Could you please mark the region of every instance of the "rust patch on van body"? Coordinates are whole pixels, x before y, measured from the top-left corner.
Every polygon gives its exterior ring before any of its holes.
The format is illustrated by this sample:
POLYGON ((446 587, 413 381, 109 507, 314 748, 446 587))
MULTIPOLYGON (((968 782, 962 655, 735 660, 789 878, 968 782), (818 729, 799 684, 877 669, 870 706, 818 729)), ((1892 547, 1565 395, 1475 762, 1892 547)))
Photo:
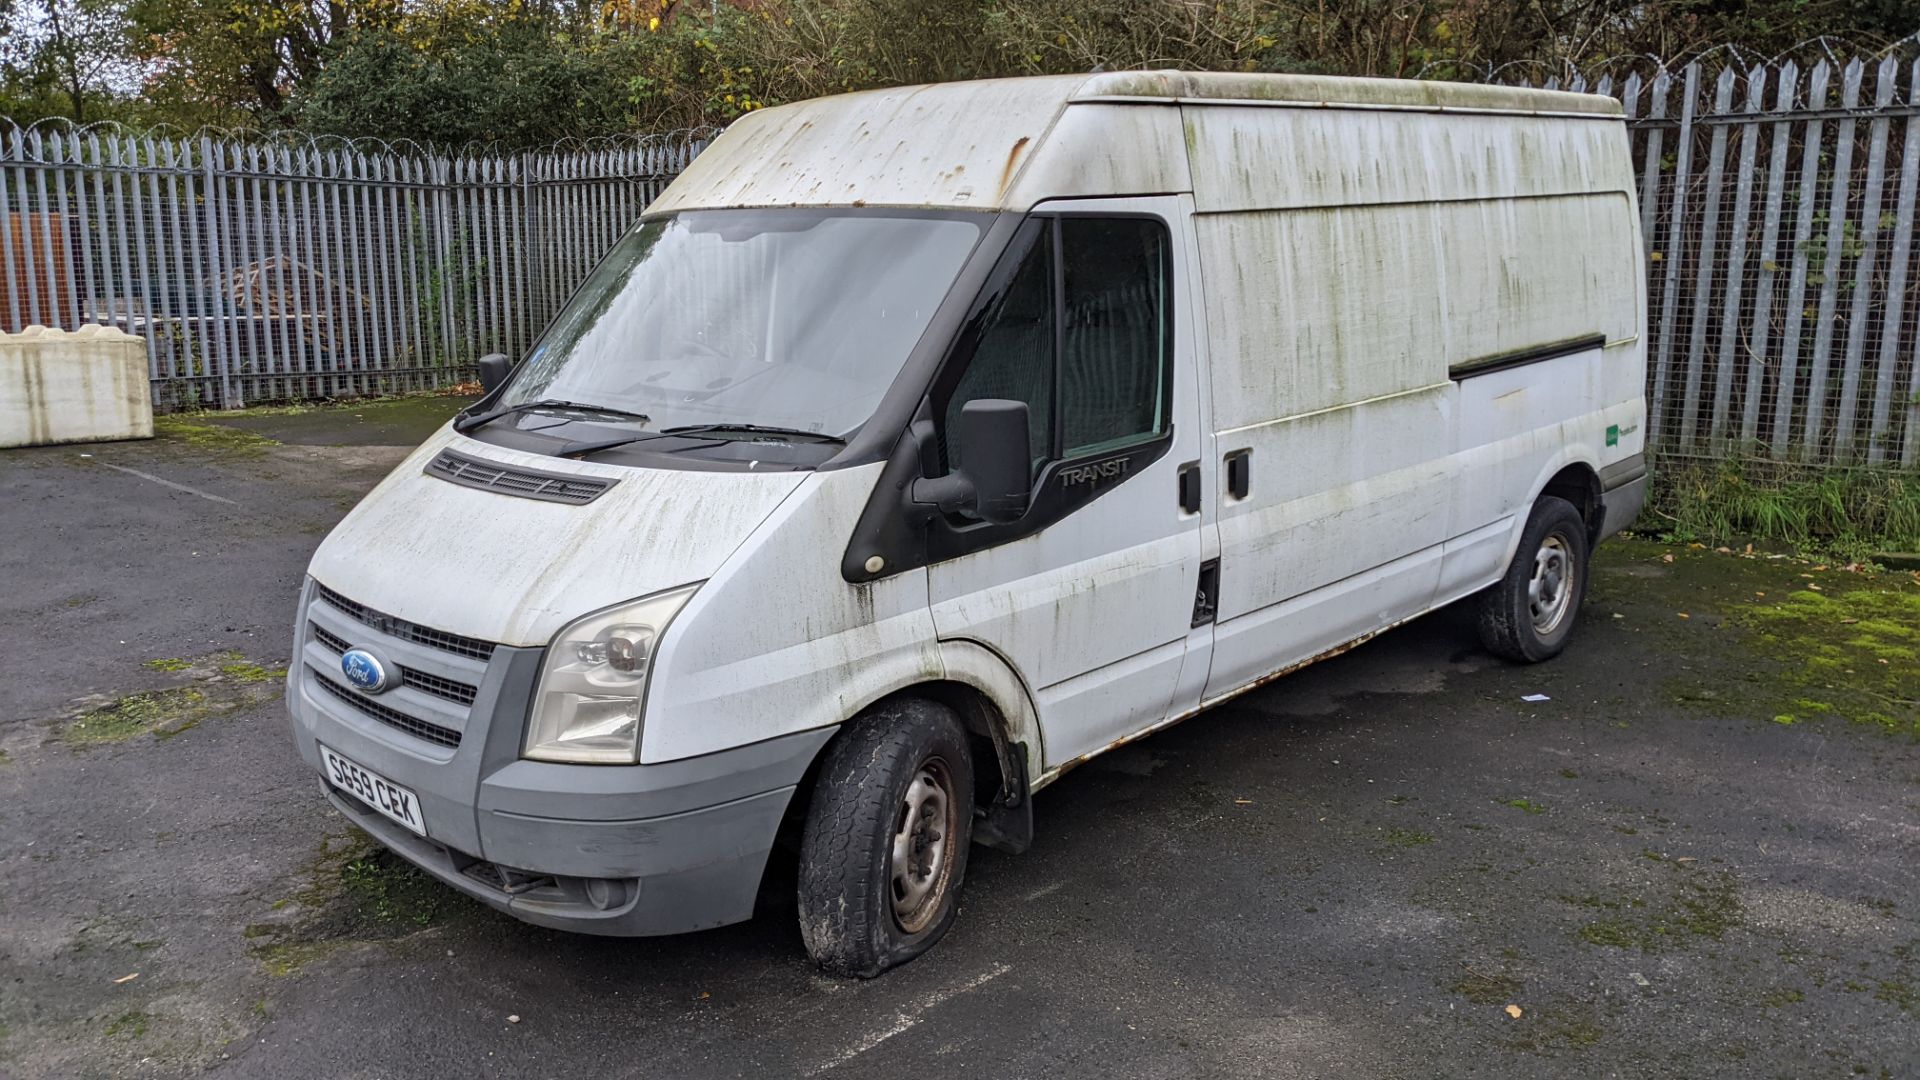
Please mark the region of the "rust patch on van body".
POLYGON ((1003 196, 1015 174, 1017 164, 1022 153, 1031 141, 1030 137, 1022 136, 1013 145, 1006 160, 996 191, 998 195, 1003 196))

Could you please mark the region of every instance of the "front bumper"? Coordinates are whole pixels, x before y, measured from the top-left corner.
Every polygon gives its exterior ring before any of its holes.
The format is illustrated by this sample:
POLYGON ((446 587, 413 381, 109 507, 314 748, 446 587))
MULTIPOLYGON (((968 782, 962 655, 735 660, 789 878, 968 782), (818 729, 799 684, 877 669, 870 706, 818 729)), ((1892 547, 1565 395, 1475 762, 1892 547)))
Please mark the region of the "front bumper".
POLYGON ((382 616, 369 623, 309 596, 303 604, 287 698, 297 745, 333 805, 382 844, 454 889, 527 922, 558 929, 612 936, 660 935, 710 928, 750 918, 763 869, 791 795, 832 730, 804 732, 685 761, 636 766, 568 765, 520 760, 519 747, 542 650, 496 647, 486 659, 451 662, 404 625, 382 616), (452 709, 397 689, 371 699, 337 679, 340 641, 377 649, 399 667, 465 681, 474 691, 470 706, 452 709), (413 834, 323 778, 318 747, 322 744, 416 792, 429 837, 413 834), (402 714, 430 709, 440 743, 419 737, 402 714))
POLYGON ((526 852, 515 864, 480 858, 410 833, 323 779, 320 787, 336 809, 391 850, 454 889, 524 921, 549 928, 607 936, 641 936, 683 933, 750 919, 765 862, 793 788, 785 787, 736 801, 668 817, 622 821, 496 817, 497 829, 486 832, 487 847, 502 846, 526 852), (556 865, 576 872, 561 874, 556 865))

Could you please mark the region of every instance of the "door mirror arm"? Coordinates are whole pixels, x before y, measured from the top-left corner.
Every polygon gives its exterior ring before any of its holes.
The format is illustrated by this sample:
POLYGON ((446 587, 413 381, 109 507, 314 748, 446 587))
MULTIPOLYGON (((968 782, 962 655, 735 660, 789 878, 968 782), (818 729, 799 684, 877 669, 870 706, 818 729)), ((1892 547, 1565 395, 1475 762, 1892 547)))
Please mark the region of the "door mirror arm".
MULTIPOLYGON (((1026 514, 1031 497, 1029 407, 1023 402, 1001 399, 977 399, 964 403, 952 439, 955 445, 965 448, 963 464, 938 477, 923 477, 912 482, 909 495, 911 502, 946 512, 974 517, 991 524, 1010 524, 1026 514)), ((917 424, 915 434, 920 441, 924 469, 928 457, 931 429, 917 424)))

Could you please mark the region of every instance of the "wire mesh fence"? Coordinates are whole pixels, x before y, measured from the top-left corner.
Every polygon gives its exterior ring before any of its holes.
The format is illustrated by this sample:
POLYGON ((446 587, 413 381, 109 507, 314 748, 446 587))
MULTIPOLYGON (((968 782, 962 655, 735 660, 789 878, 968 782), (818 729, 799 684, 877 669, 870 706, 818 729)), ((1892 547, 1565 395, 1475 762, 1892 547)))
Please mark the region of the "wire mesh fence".
POLYGON ((1920 267, 1916 267, 1916 181, 1920 179, 1920 60, 1888 56, 1871 61, 1822 58, 1803 70, 1796 62, 1745 66, 1700 64, 1615 78, 1546 80, 1539 85, 1615 95, 1625 106, 1636 169, 1648 266, 1649 444, 1666 455, 1695 458, 1751 458, 1791 465, 1920 464, 1920 267))
MULTIPOLYGON (((162 408, 375 393, 443 386, 465 375, 480 354, 523 353, 589 268, 713 133, 696 131, 561 146, 533 154, 438 153, 407 145, 299 139, 167 138, 106 127, 21 129, 0 122, 0 327, 115 323, 147 339, 156 401, 162 408)), ((1795 465, 1920 464, 1920 277, 1916 185, 1920 180, 1920 59, 1739 65, 1726 57, 1670 68, 1533 80, 1536 85, 1613 95, 1623 102, 1636 169, 1648 266, 1649 444, 1665 455, 1701 458, 1747 457, 1795 465)))
POLYGON ((417 146, 333 140, 135 134, 114 126, 21 128, 0 120, 0 330, 35 324, 73 328, 88 322, 115 325, 146 339, 155 403, 161 409, 384 393, 446 386, 465 377, 480 354, 523 352, 598 258, 711 136, 699 131, 571 144, 534 154, 438 153, 417 146))

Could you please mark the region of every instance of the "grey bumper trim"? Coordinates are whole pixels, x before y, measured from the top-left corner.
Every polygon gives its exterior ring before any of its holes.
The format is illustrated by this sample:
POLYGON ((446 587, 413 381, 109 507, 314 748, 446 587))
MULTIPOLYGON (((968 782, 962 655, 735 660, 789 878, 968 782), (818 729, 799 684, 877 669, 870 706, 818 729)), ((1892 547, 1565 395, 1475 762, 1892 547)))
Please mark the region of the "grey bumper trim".
POLYGON ((1603 492, 1608 492, 1646 477, 1649 471, 1644 454, 1637 454, 1604 467, 1599 472, 1599 479, 1603 492))
POLYGON ((1605 491, 1602 496, 1603 511, 1601 528, 1596 539, 1608 538, 1631 526, 1638 517, 1643 507, 1648 477, 1644 465, 1638 476, 1628 479, 1605 491))

